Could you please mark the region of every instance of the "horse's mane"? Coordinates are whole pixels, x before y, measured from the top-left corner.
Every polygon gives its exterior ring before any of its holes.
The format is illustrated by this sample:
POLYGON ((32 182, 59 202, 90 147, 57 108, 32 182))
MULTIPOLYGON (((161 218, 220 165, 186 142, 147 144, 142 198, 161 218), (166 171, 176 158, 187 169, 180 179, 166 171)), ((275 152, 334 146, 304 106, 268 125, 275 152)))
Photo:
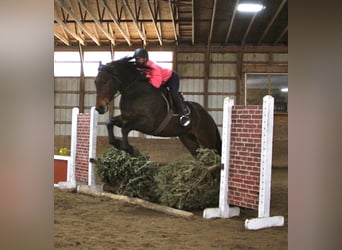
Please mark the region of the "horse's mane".
POLYGON ((132 61, 133 57, 123 57, 123 58, 116 60, 113 61, 106 64, 109 68, 114 68, 118 65, 122 66, 122 65, 127 69, 134 71, 147 71, 152 69, 149 66, 145 65, 137 64, 136 62, 132 61))

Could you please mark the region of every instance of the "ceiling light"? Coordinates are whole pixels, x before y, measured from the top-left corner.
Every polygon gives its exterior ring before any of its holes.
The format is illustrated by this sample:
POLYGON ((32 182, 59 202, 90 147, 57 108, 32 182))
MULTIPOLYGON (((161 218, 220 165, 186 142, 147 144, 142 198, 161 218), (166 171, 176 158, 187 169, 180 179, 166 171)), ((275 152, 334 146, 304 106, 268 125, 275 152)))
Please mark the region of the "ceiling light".
POLYGON ((240 3, 237 8, 238 11, 243 12, 255 13, 260 11, 266 8, 265 7, 265 6, 259 3, 240 3))
POLYGON ((288 88, 282 88, 281 91, 284 92, 288 92, 288 88))

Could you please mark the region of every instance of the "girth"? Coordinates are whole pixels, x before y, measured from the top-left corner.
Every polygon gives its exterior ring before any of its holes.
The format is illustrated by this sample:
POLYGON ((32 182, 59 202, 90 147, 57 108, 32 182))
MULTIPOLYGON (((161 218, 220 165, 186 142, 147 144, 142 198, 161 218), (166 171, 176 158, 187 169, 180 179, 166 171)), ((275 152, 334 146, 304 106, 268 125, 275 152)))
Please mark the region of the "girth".
MULTIPOLYGON (((167 107, 167 113, 163 120, 160 124, 157 129, 153 131, 153 133, 158 134, 163 131, 163 130, 168 124, 172 118, 174 116, 178 116, 178 114, 175 114, 173 108, 170 107, 173 105, 173 102, 170 91, 166 88, 162 91, 161 90, 161 94, 163 98, 166 103, 167 107)), ((187 110, 187 114, 188 116, 191 112, 191 111, 187 104, 183 102, 186 110, 187 110)), ((181 97, 181 101, 183 101, 184 100, 182 95, 180 93, 181 97)))

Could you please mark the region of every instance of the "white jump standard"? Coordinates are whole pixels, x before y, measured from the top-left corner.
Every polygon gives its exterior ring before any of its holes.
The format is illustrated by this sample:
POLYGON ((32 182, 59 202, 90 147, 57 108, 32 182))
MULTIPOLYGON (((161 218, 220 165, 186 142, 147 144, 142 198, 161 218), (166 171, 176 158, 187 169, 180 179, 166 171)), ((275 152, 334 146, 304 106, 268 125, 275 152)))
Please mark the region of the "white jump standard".
MULTIPOLYGON (((260 151, 260 170, 257 168, 260 172, 259 183, 259 189, 258 202, 256 201, 248 207, 253 208, 257 206, 258 212, 258 218, 248 219, 245 220, 245 228, 249 230, 255 230, 264 228, 284 225, 284 216, 276 216, 270 217, 271 178, 272 162, 273 119, 274 98, 268 95, 263 98, 263 102, 261 118, 261 138, 256 140, 261 140, 261 148, 260 150, 257 142, 254 151, 260 151)), ((230 207, 229 204, 231 204, 229 199, 234 197, 229 197, 230 189, 230 184, 228 183, 230 176, 229 172, 231 156, 231 143, 232 117, 234 102, 233 100, 227 97, 224 101, 223 123, 222 134, 222 150, 221 165, 222 163, 221 173, 219 201, 219 208, 208 208, 204 210, 203 217, 207 219, 214 218, 229 218, 235 216, 239 216, 240 212, 239 207, 230 207)), ((257 115, 253 115, 253 112, 260 113, 260 111, 250 111, 252 113, 251 117, 261 117, 257 115)), ((252 170, 253 174, 255 179, 255 170, 252 170)), ((253 126, 253 121, 249 121, 252 125, 253 126)), ((253 186, 254 190, 257 186, 253 186)), ((244 106, 248 109, 249 106, 244 106)), ((258 123, 260 125, 260 119, 258 123)))

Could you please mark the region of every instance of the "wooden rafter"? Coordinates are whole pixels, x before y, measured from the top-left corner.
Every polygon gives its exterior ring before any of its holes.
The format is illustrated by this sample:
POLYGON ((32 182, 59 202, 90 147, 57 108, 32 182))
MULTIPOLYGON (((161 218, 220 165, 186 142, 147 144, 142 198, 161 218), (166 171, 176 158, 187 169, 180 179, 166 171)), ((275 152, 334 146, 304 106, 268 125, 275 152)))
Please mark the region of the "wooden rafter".
POLYGON ((131 46, 132 45, 129 37, 125 32, 121 26, 120 22, 118 21, 110 7, 108 5, 106 0, 100 0, 100 2, 106 10, 108 13, 108 14, 120 32, 128 44, 129 45, 131 46))
POLYGON ((54 31, 54 36, 58 38, 60 40, 65 44, 68 46, 70 45, 69 40, 65 37, 55 32, 54 31))
POLYGON ((227 44, 230 36, 233 25, 235 18, 236 13, 237 11, 237 7, 239 3, 239 0, 237 0, 234 6, 233 14, 232 15, 229 23, 229 27, 227 32, 225 40, 225 44, 227 44))
POLYGON ((174 34, 176 44, 178 45, 178 36, 177 32, 175 19, 174 12, 173 4, 171 0, 168 1, 169 5, 170 13, 172 21, 174 34))
POLYGON ((241 45, 244 46, 246 42, 247 37, 252 26, 254 22, 257 15, 257 13, 255 13, 252 18, 244 35, 242 40, 241 45))
POLYGON ((94 36, 84 25, 77 17, 69 2, 67 7, 66 2, 65 0, 55 0, 64 10, 65 11, 74 19, 78 26, 79 27, 86 33, 99 47, 100 45, 100 43, 97 37, 94 36))
POLYGON ((125 6, 128 11, 131 18, 132 19, 135 26, 141 39, 143 40, 144 45, 146 45, 146 37, 145 35, 140 28, 136 17, 133 12, 130 6, 127 1, 128 0, 123 0, 123 2, 125 6))
POLYGON ((277 10, 273 16, 271 20, 268 24, 266 28, 263 33, 258 42, 258 44, 260 44, 269 30, 272 25, 279 14, 283 7, 287 1, 288 0, 283 0, 279 6, 277 10))
POLYGON ((154 14, 150 3, 149 0, 145 0, 147 4, 148 8, 148 10, 152 18, 152 21, 157 35, 159 42, 160 46, 161 45, 163 44, 161 36, 159 30, 157 26, 155 14, 154 14))
POLYGON ((279 42, 279 41, 284 35, 287 31, 288 29, 288 24, 277 38, 274 43, 275 44, 279 42))
POLYGON ((55 16, 55 21, 66 31, 78 41, 79 41, 79 43, 83 45, 85 44, 83 39, 71 29, 65 24, 62 20, 55 16))
POLYGON ((213 7, 211 19, 210 30, 209 29, 208 43, 207 41, 208 47, 211 43, 212 35, 214 25, 215 17, 216 12, 217 0, 214 0, 213 5, 213 7))
POLYGON ((218 0, 203 1, 187 0, 54 0, 55 8, 55 25, 54 36, 56 41, 61 41, 55 46, 69 46, 74 45, 75 40, 85 46, 99 45, 102 41, 115 47, 136 46, 168 46, 172 44, 186 48, 190 45, 197 45, 201 46, 208 44, 212 49, 216 46, 225 46, 229 44, 240 46, 250 45, 254 46, 283 44, 287 46, 287 8, 288 0, 279 0, 269 5, 265 1, 266 9, 256 17, 251 14, 247 15, 237 11, 237 6, 243 0, 232 0, 228 1, 218 0), (255 27, 259 27, 258 31, 252 32, 255 27), (243 30, 241 35, 241 26, 243 30))
MULTIPOLYGON (((60 40, 66 45, 69 46, 70 44, 68 37, 65 30, 62 25, 58 24, 60 27, 63 34, 60 34, 56 32, 56 28, 53 35, 58 38, 60 40)), ((58 16, 58 8, 55 8, 54 11, 55 21, 58 23, 56 19, 58 16)), ((61 23, 64 23, 61 21, 60 19, 61 23)))
POLYGON ((101 24, 101 23, 97 18, 94 13, 93 14, 89 7, 88 0, 79 0, 79 2, 83 9, 87 11, 88 15, 89 15, 96 25, 102 32, 107 38, 109 40, 110 40, 113 45, 115 45, 115 41, 111 35, 105 30, 101 24))

